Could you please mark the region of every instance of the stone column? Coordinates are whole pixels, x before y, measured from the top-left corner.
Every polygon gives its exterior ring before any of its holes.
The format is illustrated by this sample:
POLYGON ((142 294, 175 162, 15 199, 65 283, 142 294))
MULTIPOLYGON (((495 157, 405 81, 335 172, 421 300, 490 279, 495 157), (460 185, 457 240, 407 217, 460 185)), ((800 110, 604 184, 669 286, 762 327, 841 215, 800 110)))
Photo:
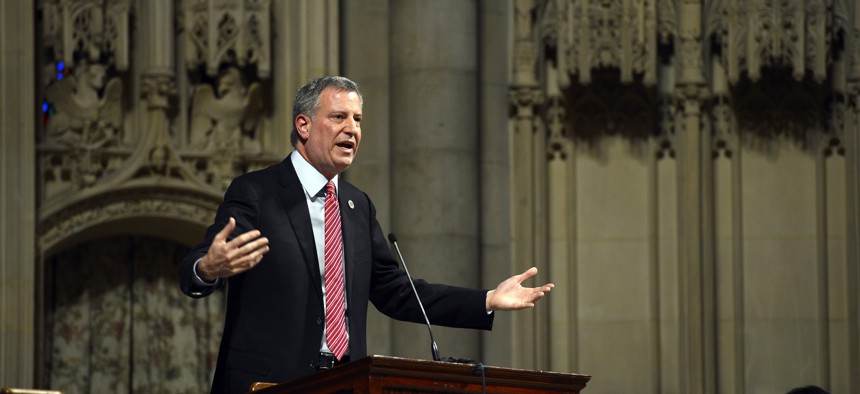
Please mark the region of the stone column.
MULTIPOLYGON (((538 117, 536 113, 543 100, 542 94, 536 87, 522 86, 514 86, 510 94, 510 100, 515 112, 512 136, 513 151, 512 158, 511 216, 512 260, 510 264, 512 272, 519 273, 535 264, 537 244, 537 206, 536 189, 540 183, 535 179, 538 172, 536 161, 542 159, 537 140, 545 138, 538 133, 538 117)), ((511 357, 513 362, 512 366, 517 368, 536 369, 543 362, 538 355, 541 351, 536 344, 538 319, 534 309, 512 313, 511 357)))
POLYGON ((704 147, 710 145, 703 142, 702 109, 706 94, 703 64, 701 30, 702 4, 700 0, 685 0, 680 3, 679 24, 679 41, 677 94, 679 103, 682 129, 677 134, 678 157, 679 251, 680 264, 681 334, 680 342, 681 390, 687 393, 709 393, 715 390, 714 374, 713 317, 713 273, 706 261, 710 261, 712 254, 705 251, 703 229, 707 227, 703 208, 707 205, 703 191, 703 157, 704 147))
POLYGON ((273 82, 274 100, 273 104, 275 117, 274 126, 277 131, 273 134, 271 144, 277 152, 289 153, 292 149, 289 136, 293 126, 292 111, 293 100, 299 88, 312 78, 339 74, 340 51, 339 9, 338 0, 298 0, 284 1, 271 1, 273 19, 272 24, 274 35, 272 42, 274 63, 273 82))
MULTIPOLYGON (((342 60, 342 74, 358 84, 364 98, 362 125, 362 142, 356 162, 345 174, 345 178, 367 193, 372 199, 377 210, 377 218, 384 232, 390 231, 391 203, 390 153, 389 46, 389 9, 388 0, 350 0, 342 3, 342 17, 343 41, 340 56, 342 60)), ((368 354, 391 354, 391 320, 371 307, 368 315, 367 334, 368 354)))
POLYGON ((34 31, 34 4, 26 1, 2 1, 0 5, 0 102, 0 231, 3 235, 0 239, 0 386, 34 387, 36 343, 35 311, 37 290, 39 286, 35 252, 35 175, 35 155, 37 100, 35 96, 34 31))
MULTIPOLYGON (((845 120, 845 128, 847 172, 847 186, 848 216, 847 225, 848 238, 846 242, 849 246, 847 253, 849 282, 848 295, 848 332, 854 334, 849 337, 849 351, 850 356, 848 370, 857 371, 860 366, 860 341, 856 335, 860 330, 860 306, 860 290, 858 286, 860 282, 860 270, 857 265, 860 260, 860 125, 860 77, 852 83, 853 87, 848 97, 848 109, 845 120)), ((849 384, 852 391, 860 390, 860 377, 855 373, 850 375, 850 380, 849 384)))
POLYGON ((574 308, 576 289, 575 280, 571 280, 576 270, 574 262, 573 238, 575 195, 572 191, 575 171, 572 165, 573 143, 565 136, 564 129, 565 111, 561 96, 550 96, 547 114, 547 121, 549 132, 549 142, 547 170, 548 253, 547 254, 549 277, 561 283, 546 300, 549 307, 548 341, 550 365, 552 371, 573 371, 577 352, 574 308))
POLYGON ((174 9, 172 0, 151 0, 141 5, 138 10, 140 14, 139 18, 140 22, 141 35, 147 39, 141 41, 143 45, 142 51, 141 66, 145 74, 173 75, 175 30, 174 21, 174 9))
MULTIPOLYGON (((847 111, 844 121, 845 128, 844 132, 846 143, 847 174, 848 228, 848 238, 846 243, 850 245, 847 252, 849 281, 852 285, 848 288, 848 331, 855 334, 849 337, 849 351, 851 355, 848 368, 851 372, 860 370, 860 342, 856 333, 860 332, 860 277, 860 269, 858 265, 860 261, 860 52, 860 5, 855 2, 852 11, 852 24, 847 41, 846 52, 853 55, 846 57, 847 73, 846 103, 847 111)), ((860 390, 860 375, 853 373, 850 378, 850 389, 855 392, 860 390)))
MULTIPOLYGON (((511 157, 512 185, 510 190, 512 255, 511 271, 517 274, 537 263, 540 248, 539 235, 541 231, 540 205, 538 189, 542 184, 537 176, 542 173, 537 163, 545 161, 545 151, 541 149, 541 142, 546 138, 540 131, 539 112, 544 100, 543 93, 538 86, 536 67, 539 51, 535 37, 534 0, 515 0, 514 5, 514 31, 512 83, 509 99, 513 114, 511 135, 512 152, 511 157)), ((511 355, 513 368, 537 369, 549 363, 540 356, 543 350, 536 342, 541 321, 533 309, 512 314, 511 355)))
POLYGON ((679 236, 681 319, 681 369, 682 389, 686 387, 690 393, 705 393, 705 346, 703 333, 705 329, 704 302, 705 295, 703 289, 704 282, 702 236, 703 215, 701 206, 702 188, 702 156, 700 151, 702 144, 700 124, 700 104, 695 97, 685 97, 681 100, 684 129, 678 135, 679 160, 678 167, 679 236))
MULTIPOLYGON (((479 250, 480 246, 480 191, 478 175, 479 158, 478 141, 479 137, 477 95, 478 78, 477 5, 475 1, 449 0, 429 2, 417 0, 391 2, 391 85, 392 231, 398 234, 399 243, 414 276, 448 284, 471 287, 480 286, 479 250)), ((480 334, 473 330, 444 329, 437 326, 434 332, 442 356, 480 358, 480 334)), ((419 325, 395 323, 393 351, 398 355, 428 358, 431 354, 426 328, 419 325)))
POLYGON ((170 97, 176 95, 176 88, 174 66, 174 42, 176 38, 174 22, 173 0, 154 0, 139 8, 139 12, 141 35, 148 38, 143 43, 142 47, 140 92, 146 103, 146 127, 142 137, 141 149, 137 150, 131 161, 141 166, 146 165, 151 166, 155 170, 166 174, 169 166, 178 165, 179 160, 174 151, 169 148, 170 135, 169 137, 170 123, 167 113, 170 97))
MULTIPOLYGON (((509 1, 481 0, 480 5, 481 49, 480 73, 481 83, 480 99, 481 109, 481 205, 481 272, 483 287, 493 287, 512 274, 511 261, 510 184, 511 178, 510 147, 507 115, 509 108, 508 96, 510 68, 510 42, 497 38, 506 36, 510 33, 511 5, 509 1)), ((495 316, 493 332, 483 336, 483 352, 481 360, 486 364, 502 366, 511 365, 512 353, 512 313, 500 313, 495 316)))

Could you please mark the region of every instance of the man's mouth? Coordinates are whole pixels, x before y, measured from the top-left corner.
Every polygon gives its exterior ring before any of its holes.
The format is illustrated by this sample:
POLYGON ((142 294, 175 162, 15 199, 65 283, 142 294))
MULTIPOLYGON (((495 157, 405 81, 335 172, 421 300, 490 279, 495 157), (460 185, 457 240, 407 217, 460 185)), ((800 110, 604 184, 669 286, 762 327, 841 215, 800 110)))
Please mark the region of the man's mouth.
POLYGON ((355 145, 354 142, 350 141, 341 141, 343 142, 339 142, 335 145, 344 149, 353 149, 355 145))

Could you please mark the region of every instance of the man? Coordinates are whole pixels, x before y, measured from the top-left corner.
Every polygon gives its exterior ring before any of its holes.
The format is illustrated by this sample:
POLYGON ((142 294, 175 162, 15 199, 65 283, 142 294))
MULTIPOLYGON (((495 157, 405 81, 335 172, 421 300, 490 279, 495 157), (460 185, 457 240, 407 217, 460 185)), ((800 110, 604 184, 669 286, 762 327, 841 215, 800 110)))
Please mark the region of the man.
MULTIPOLYGON (((279 164, 238 177, 230 185, 204 240, 181 264, 180 287, 190 297, 208 296, 219 283, 228 282, 226 320, 211 392, 245 392, 253 381, 281 382, 307 375, 321 369, 366 356, 366 317, 368 302, 392 318, 421 323, 423 319, 405 273, 399 269, 376 219, 375 208, 367 195, 337 176, 351 166, 361 141, 362 99, 355 83, 343 77, 325 77, 312 80, 298 91, 293 110, 294 128, 290 137, 295 150, 279 164)), ((492 329, 493 310, 527 309, 554 286, 550 284, 535 288, 523 288, 520 284, 538 271, 534 268, 508 279, 491 292, 415 281, 432 324, 466 328, 492 329)))

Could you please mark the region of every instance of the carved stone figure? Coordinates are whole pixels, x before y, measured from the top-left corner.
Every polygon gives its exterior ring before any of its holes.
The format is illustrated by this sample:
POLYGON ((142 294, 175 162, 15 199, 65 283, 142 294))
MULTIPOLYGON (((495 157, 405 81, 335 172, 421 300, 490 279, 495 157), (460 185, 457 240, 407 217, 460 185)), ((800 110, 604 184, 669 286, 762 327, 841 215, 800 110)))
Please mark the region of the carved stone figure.
POLYGON ((192 147, 208 150, 231 150, 236 153, 240 150, 246 153, 258 153, 260 149, 259 141, 256 137, 255 131, 263 109, 262 92, 260 84, 255 82, 246 87, 238 69, 230 67, 219 76, 217 84, 217 95, 210 85, 202 84, 197 86, 193 95, 190 133, 192 147))
POLYGON ((106 80, 106 67, 102 64, 79 63, 69 76, 58 80, 49 85, 45 92, 45 100, 53 106, 54 112, 48 118, 46 128, 46 145, 62 146, 71 153, 69 178, 73 187, 80 188, 93 185, 105 170, 105 161, 109 161, 101 148, 118 145, 122 124, 122 81, 116 77, 106 80))
POLYGON ((116 141, 122 122, 122 83, 119 78, 113 77, 105 83, 106 73, 105 66, 101 64, 83 64, 75 68, 72 75, 54 82, 47 89, 45 94, 46 100, 54 106, 56 112, 48 119, 47 128, 48 139, 87 149, 93 149, 116 141))

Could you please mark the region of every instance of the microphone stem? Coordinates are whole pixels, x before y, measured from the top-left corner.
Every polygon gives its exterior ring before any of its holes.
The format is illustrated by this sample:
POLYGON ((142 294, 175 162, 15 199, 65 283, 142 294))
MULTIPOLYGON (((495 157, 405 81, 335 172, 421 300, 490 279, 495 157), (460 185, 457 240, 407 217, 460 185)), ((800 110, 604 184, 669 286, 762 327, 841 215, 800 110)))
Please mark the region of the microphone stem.
POLYGON ((399 247, 396 241, 391 242, 394 246, 403 265, 404 270, 406 273, 415 296, 428 328, 429 336, 430 334, 432 355, 434 361, 441 361, 438 353, 438 348, 432 332, 431 326, 422 302, 419 296, 415 287, 414 282, 409 272, 399 247))

